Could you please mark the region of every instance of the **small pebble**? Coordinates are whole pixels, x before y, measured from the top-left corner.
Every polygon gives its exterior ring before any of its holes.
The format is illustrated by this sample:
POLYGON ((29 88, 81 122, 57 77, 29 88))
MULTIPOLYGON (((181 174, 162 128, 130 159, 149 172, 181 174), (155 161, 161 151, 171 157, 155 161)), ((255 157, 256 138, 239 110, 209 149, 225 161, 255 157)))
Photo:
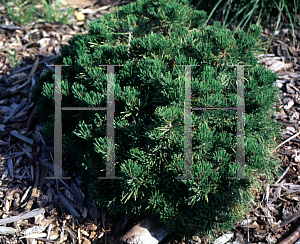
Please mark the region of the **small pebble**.
POLYGON ((284 109, 288 110, 289 109, 294 105, 294 101, 290 100, 287 105, 284 106, 284 109))
POLYGON ((288 130, 292 132, 296 133, 296 131, 294 127, 286 127, 286 130, 288 130))

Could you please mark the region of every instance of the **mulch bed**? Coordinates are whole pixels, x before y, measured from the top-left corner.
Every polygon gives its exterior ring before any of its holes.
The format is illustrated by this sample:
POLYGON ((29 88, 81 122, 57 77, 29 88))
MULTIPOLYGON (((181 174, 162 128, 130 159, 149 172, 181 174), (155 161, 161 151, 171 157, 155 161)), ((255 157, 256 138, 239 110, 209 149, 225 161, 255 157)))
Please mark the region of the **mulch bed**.
MULTIPOLYGON (((72 180, 53 180, 44 178, 53 176, 53 143, 40 132, 42 124, 36 124, 33 118, 35 107, 29 98, 29 88, 36 84, 41 84, 41 74, 59 53, 60 48, 74 35, 87 33, 87 23, 91 20, 102 17, 104 13, 111 11, 111 6, 101 6, 96 5, 79 9, 85 16, 84 21, 77 21, 75 15, 68 25, 63 24, 33 23, 22 28, 9 20, 4 7, 0 7, 1 18, 0 29, 0 151, 0 194, 1 198, 0 209, 0 238, 3 243, 82 243, 115 243, 116 238, 125 232, 135 221, 130 214, 125 222, 118 219, 114 219, 105 213, 99 213, 95 205, 91 203, 87 195, 80 187, 80 183, 76 178, 76 173, 71 171, 72 159, 70 155, 63 155, 63 168, 64 176, 72 177, 72 180), (14 48, 21 61, 17 69, 11 69, 12 63, 8 54, 8 49, 12 57, 14 48)), ((237 243, 278 243, 293 233, 300 224, 300 137, 299 126, 300 98, 299 94, 300 86, 300 34, 296 34, 296 44, 294 48, 290 24, 282 23, 274 38, 272 45, 267 56, 259 57, 261 64, 279 74, 276 84, 280 89, 284 100, 280 100, 281 106, 281 112, 275 114, 276 119, 284 125, 283 136, 284 144, 277 150, 285 171, 275 184, 268 185, 265 179, 261 177, 264 186, 264 192, 258 192, 248 215, 242 223, 237 223, 236 228, 226 235, 237 243)), ((179 236, 169 237, 162 243, 212 243, 208 236, 196 236, 184 241, 179 236)), ((266 28, 261 34, 266 38, 270 38, 271 34, 266 28)), ((300 237, 294 234, 295 241, 289 243, 293 243, 300 237)), ((216 233, 221 238, 226 237, 220 233, 216 233)), ((300 33, 298 26, 296 33, 300 33)))

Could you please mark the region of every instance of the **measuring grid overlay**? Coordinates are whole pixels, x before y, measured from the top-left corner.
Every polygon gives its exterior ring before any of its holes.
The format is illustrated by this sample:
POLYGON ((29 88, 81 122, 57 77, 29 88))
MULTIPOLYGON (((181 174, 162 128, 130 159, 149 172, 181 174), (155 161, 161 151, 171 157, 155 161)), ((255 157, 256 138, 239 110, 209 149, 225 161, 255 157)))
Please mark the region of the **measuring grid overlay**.
MULTIPOLYGON (((107 107, 96 108, 92 107, 61 107, 62 96, 61 87, 61 67, 70 65, 46 65, 49 66, 55 66, 55 90, 54 94, 55 108, 54 143, 54 177, 46 177, 46 179, 54 179, 58 178, 63 179, 71 179, 71 177, 62 177, 62 133, 61 110, 107 110, 107 150, 106 177, 100 177, 97 179, 123 179, 123 177, 115 177, 115 152, 114 129, 114 115, 115 111, 114 92, 114 66, 124 66, 122 65, 99 65, 102 66, 107 66, 107 73, 108 77, 107 88, 107 107)), ((248 179, 245 175, 244 169, 245 165, 245 145, 244 141, 245 137, 244 132, 245 121, 244 80, 244 66, 252 66, 250 65, 230 65, 237 67, 237 108, 191 108, 191 99, 185 99, 184 114, 184 124, 185 128, 184 137, 184 147, 185 177, 176 177, 176 179, 201 179, 198 177, 192 177, 192 122, 191 118, 192 110, 237 110, 237 151, 236 155, 237 169, 237 177, 229 177, 229 179, 248 179)), ((177 65, 180 66, 185 66, 185 97, 187 98, 191 97, 191 66, 201 66, 199 65, 177 65)))

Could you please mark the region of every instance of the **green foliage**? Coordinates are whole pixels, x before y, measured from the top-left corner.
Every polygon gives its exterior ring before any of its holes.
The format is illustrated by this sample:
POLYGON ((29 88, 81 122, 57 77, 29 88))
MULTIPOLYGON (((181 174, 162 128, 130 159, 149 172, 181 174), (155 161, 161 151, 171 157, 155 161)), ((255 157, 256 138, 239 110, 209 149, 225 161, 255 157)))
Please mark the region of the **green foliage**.
POLYGON ((52 3, 49 3, 45 0, 24 1, 18 0, 12 0, 10 5, 4 0, 2 0, 11 19, 21 24, 25 24, 34 21, 45 21, 51 23, 59 22, 63 23, 67 23, 70 16, 74 9, 70 7, 64 9, 62 3, 58 0, 53 0, 52 3))
MULTIPOLYGON (((271 17, 276 17, 276 26, 272 38, 268 44, 271 45, 274 35, 278 28, 280 23, 284 21, 290 23, 292 28, 294 38, 293 39, 293 44, 295 47, 295 26, 300 26, 300 19, 298 13, 299 13, 298 9, 300 8, 300 0, 250 0, 252 1, 244 0, 232 0, 228 1, 222 0, 212 0, 210 2, 211 6, 214 6, 207 19, 205 23, 206 25, 212 16, 217 17, 222 13, 223 26, 227 26, 228 20, 233 23, 237 21, 240 21, 236 28, 237 31, 241 26, 243 30, 247 24, 253 24, 256 20, 256 25, 261 25, 269 27, 271 17), (214 14, 218 7, 222 10, 218 15, 214 14), (234 12, 234 16, 230 16, 230 12, 234 12)), ((200 5, 204 0, 198 0, 195 6, 200 5)), ((189 1, 194 3, 194 0, 189 1)), ((206 1, 204 4, 207 5, 206 1)))
POLYGON ((64 7, 60 0, 53 0, 53 2, 51 3, 49 3, 45 0, 40 0, 42 7, 38 12, 39 17, 43 19, 47 22, 52 23, 58 22, 67 24, 71 14, 73 13, 74 9, 75 8, 69 7, 64 11, 61 9, 64 7))
MULTIPOLYGON (((105 177, 107 148, 106 133, 107 124, 106 111, 62 111, 62 122, 65 144, 64 151, 71 150, 82 183, 101 211, 106 211, 110 214, 123 216, 130 212, 138 216, 152 214, 156 216, 164 227, 174 233, 180 232, 184 235, 206 232, 217 229, 230 229, 242 216, 252 196, 250 191, 260 186, 257 177, 264 174, 270 182, 273 174, 278 175, 280 171, 280 162, 276 157, 272 144, 276 144, 274 137, 281 138, 280 125, 274 119, 273 114, 278 102, 276 95, 280 92, 273 84, 278 76, 259 65, 253 53, 256 49, 261 27, 252 25, 246 34, 243 30, 234 33, 218 24, 203 28, 205 12, 192 9, 187 5, 188 1, 148 0, 138 0, 98 19, 89 24, 89 33, 85 35, 76 35, 61 50, 61 56, 54 60, 56 64, 71 65, 62 69, 62 107, 106 107, 107 95, 107 77, 106 68, 100 64, 118 64, 124 66, 116 69, 115 90, 115 148, 116 176, 125 178, 99 180, 98 177, 105 177), (202 65, 192 68, 192 107, 237 107, 237 72, 230 64, 241 64, 253 66, 245 66, 245 148, 246 162, 245 173, 250 179, 228 179, 235 176, 236 162, 236 111, 216 110, 192 111, 193 176, 201 179, 185 180, 174 179, 184 175, 184 113, 185 91, 185 67, 177 65, 202 65)), ((48 71, 44 73, 44 86, 32 89, 32 99, 37 105, 36 116, 45 123, 45 132, 53 135, 54 111, 54 72, 48 71)))
POLYGON ((36 10, 32 7, 34 6, 38 3, 37 2, 36 0, 33 2, 17 0, 12 0, 12 3, 9 7, 5 0, 2 0, 2 1, 6 8, 11 19, 17 22, 22 24, 27 23, 34 20, 34 15, 36 14, 36 10))
POLYGON ((16 51, 14 48, 14 53, 15 54, 11 55, 9 50, 7 47, 7 51, 9 59, 12 65, 13 70, 14 69, 17 68, 20 60, 20 58, 17 58, 16 51))

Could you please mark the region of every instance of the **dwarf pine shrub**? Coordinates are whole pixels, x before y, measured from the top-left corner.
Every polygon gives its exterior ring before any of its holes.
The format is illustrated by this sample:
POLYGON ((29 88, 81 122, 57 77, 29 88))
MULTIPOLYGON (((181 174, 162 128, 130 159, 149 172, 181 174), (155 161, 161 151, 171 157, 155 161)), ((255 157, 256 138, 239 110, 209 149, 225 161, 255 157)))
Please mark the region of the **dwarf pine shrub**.
MULTIPOLYGON (((212 26, 203 27, 205 12, 195 10, 188 5, 188 1, 148 0, 136 0, 138 1, 122 7, 89 24, 89 33, 85 35, 76 35, 61 50, 61 56, 55 60, 55 64, 70 65, 62 68, 62 107, 107 107, 107 67, 101 65, 124 65, 115 68, 114 88, 115 108, 114 118, 115 162, 115 176, 124 179, 97 179, 106 176, 107 142, 107 115, 105 110, 94 111, 76 111, 62 110, 63 152, 72 153, 79 177, 100 211, 105 211, 112 215, 125 215, 130 212, 136 216, 155 215, 164 228, 173 233, 192 235, 218 229, 230 229, 237 220, 241 219, 252 196, 254 187, 259 187, 258 177, 264 175, 270 180, 280 173, 280 163, 274 152, 275 137, 280 138, 280 126, 274 119, 273 114, 278 105, 276 96, 280 91, 272 84, 277 80, 277 75, 261 66, 253 54, 257 47, 261 27, 251 25, 247 32, 239 31, 235 34, 217 23, 212 26), (237 110, 192 110, 192 179, 175 179, 185 175, 184 147, 185 119, 185 67, 180 65, 200 65, 191 67, 191 108, 237 108, 237 69, 234 65, 250 65, 244 67, 245 115, 245 175, 248 179, 230 179, 236 176, 237 120, 237 110)), ((44 124, 44 134, 54 137, 54 88, 55 76, 53 71, 47 70, 44 74, 44 84, 33 88, 31 98, 37 106, 36 115, 44 124)))

